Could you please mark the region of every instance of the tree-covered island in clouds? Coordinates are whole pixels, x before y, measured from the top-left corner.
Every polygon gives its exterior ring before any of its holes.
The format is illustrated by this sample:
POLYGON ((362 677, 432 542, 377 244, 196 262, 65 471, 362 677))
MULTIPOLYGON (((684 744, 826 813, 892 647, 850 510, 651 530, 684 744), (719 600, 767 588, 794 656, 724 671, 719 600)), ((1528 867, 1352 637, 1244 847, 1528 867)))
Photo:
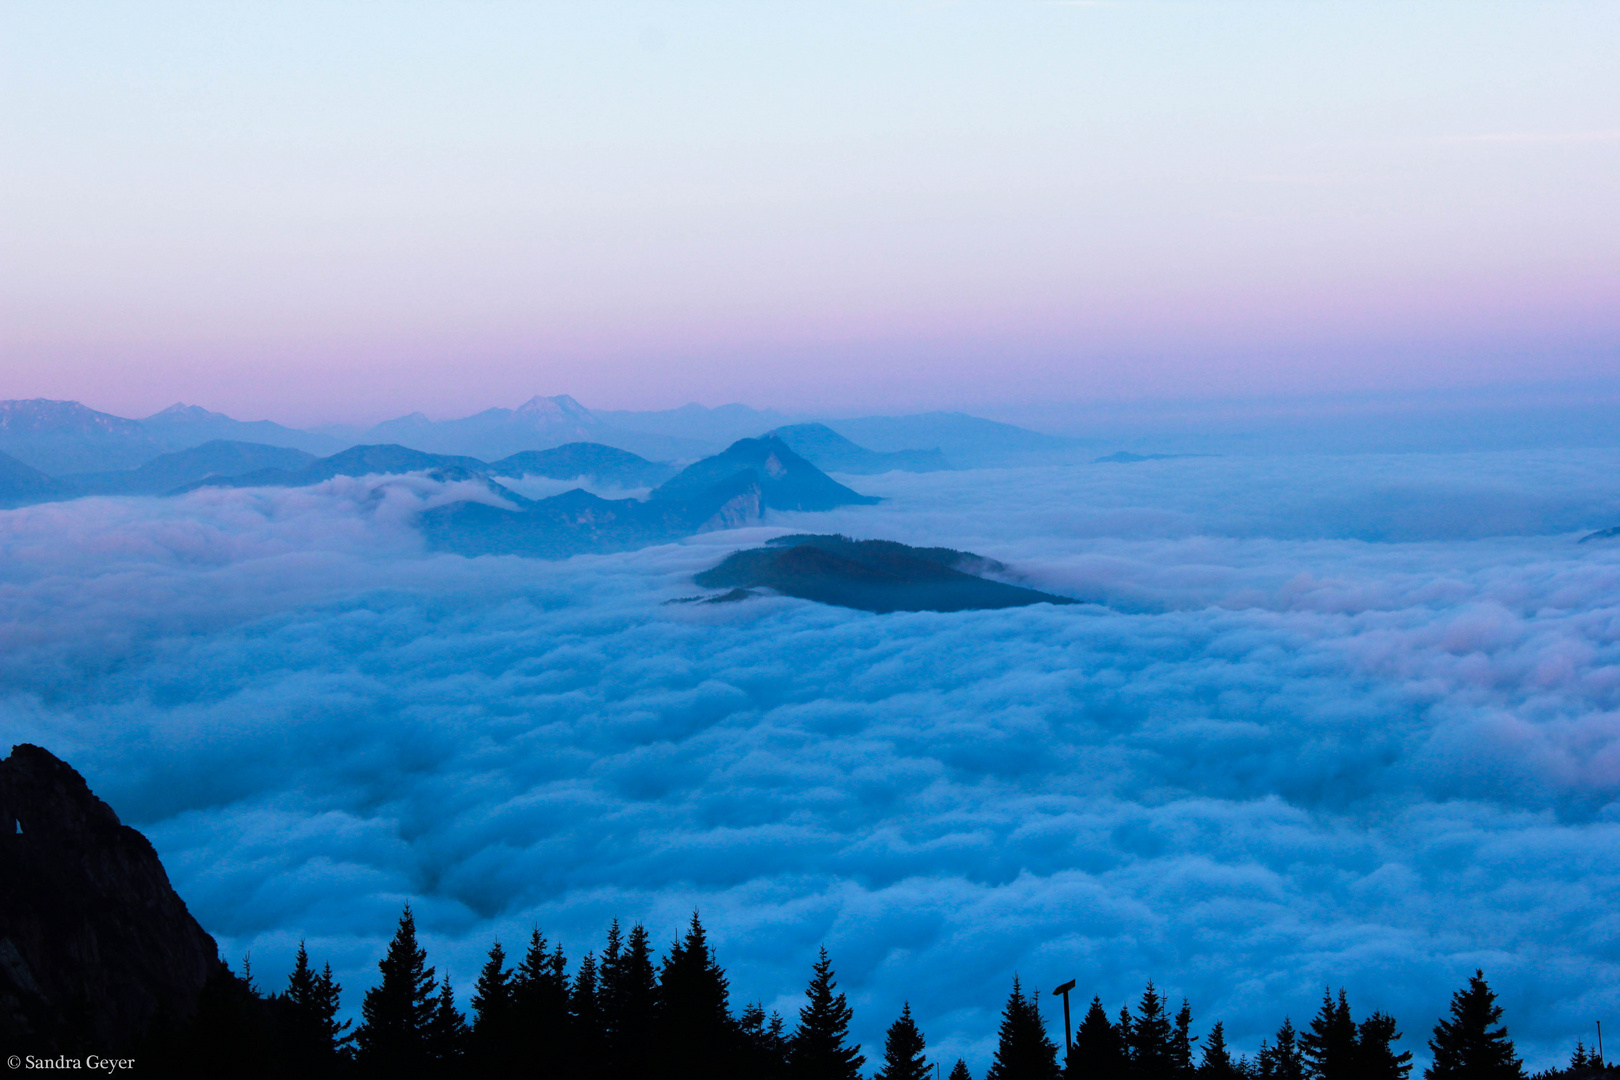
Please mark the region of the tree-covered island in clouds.
POLYGON ((766 588, 782 594, 823 603, 879 613, 902 611, 948 612, 1007 608, 1039 603, 1072 604, 1076 600, 984 578, 980 574, 1005 572, 1006 566, 982 556, 946 548, 921 548, 884 540, 854 540, 841 535, 794 535, 772 539, 765 547, 735 552, 715 567, 694 577, 700 586, 733 590, 714 599, 741 599, 747 590, 766 588))

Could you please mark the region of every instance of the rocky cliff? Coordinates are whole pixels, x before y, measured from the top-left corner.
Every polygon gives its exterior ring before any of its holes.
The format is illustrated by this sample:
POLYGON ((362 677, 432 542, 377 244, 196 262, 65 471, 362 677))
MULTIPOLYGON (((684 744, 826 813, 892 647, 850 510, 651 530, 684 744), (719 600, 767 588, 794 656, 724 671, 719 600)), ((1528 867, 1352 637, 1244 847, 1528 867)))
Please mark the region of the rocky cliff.
POLYGON ((178 1024, 191 1014, 204 983, 221 968, 215 941, 201 928, 172 887, 153 847, 138 831, 123 825, 73 768, 37 746, 21 744, 0 762, 0 1043, 11 1051, 50 1054, 78 1051, 108 1054, 132 1047, 157 1020, 178 1024))

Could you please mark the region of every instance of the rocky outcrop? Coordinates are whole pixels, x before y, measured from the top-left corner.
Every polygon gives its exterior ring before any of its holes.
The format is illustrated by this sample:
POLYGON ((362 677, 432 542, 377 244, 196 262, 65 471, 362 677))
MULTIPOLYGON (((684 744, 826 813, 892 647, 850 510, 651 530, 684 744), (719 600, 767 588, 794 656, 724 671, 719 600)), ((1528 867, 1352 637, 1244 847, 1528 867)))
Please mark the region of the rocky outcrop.
POLYGON ((51 1054, 78 1051, 108 1054, 131 1047, 157 1022, 178 1024, 190 1016, 204 983, 221 968, 216 943, 194 919, 172 887, 154 849, 141 833, 123 824, 74 769, 37 745, 21 744, 0 765, 0 1045, 22 1052, 51 1054))

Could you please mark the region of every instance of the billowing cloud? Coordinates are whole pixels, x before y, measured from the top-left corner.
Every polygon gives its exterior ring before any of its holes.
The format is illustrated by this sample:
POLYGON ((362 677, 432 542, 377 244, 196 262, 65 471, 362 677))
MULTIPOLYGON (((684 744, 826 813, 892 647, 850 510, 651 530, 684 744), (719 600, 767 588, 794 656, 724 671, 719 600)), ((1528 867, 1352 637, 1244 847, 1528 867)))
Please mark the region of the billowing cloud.
POLYGON ((1357 1009, 1394 1011, 1416 1050, 1454 987, 1483 965, 1532 1064, 1549 1063, 1620 997, 1620 546, 1574 543, 1581 530, 1620 523, 1617 454, 1596 452, 1434 457, 1230 458, 861 478, 887 502, 634 552, 553 562, 431 554, 410 527, 416 512, 457 495, 425 479, 343 480, 303 490, 203 491, 177 500, 91 499, 0 513, 0 731, 59 752, 158 847, 180 892, 233 959, 251 950, 260 981, 278 983, 299 937, 335 965, 355 1007, 404 898, 414 900, 431 955, 465 990, 492 936, 513 944, 537 922, 577 958, 615 917, 645 921, 661 943, 701 907, 740 1000, 760 998, 792 1017, 817 944, 828 944, 869 1045, 908 999, 936 1049, 983 1063, 1014 971, 1040 989, 1071 978, 1115 1007, 1150 978, 1250 1051, 1286 1012, 1305 1019, 1327 983, 1346 986, 1357 1009), (871 615, 772 597, 724 606, 664 605, 725 552, 788 528, 960 546, 1002 559, 1029 584, 1098 602, 972 613, 871 615))

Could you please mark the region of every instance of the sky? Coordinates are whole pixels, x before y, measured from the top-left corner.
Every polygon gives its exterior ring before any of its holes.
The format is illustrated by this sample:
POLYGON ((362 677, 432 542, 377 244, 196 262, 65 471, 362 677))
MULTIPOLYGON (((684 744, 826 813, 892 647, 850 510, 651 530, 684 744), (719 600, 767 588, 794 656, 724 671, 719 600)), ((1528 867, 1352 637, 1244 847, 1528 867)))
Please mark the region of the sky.
POLYGON ((514 949, 537 923, 576 962, 614 919, 644 922, 662 949, 699 909, 731 980, 734 1006, 757 999, 793 1020, 818 947, 827 945, 870 1062, 886 1027, 908 1000, 935 1056, 984 1072, 1013 975, 1042 992, 1072 978, 1114 1012, 1149 980, 1249 1054, 1289 1015, 1301 1026, 1329 987, 1345 986, 1356 1015, 1392 1012, 1416 1056, 1452 992, 1483 967, 1530 1069, 1555 1065, 1620 1005, 1620 542, 1576 543, 1585 531, 1620 523, 1620 449, 1481 453, 1234 456, 845 478, 885 503, 795 516, 633 552, 556 561, 432 554, 413 525, 420 511, 466 493, 422 477, 344 478, 302 489, 207 489, 176 498, 87 498, 0 513, 0 733, 44 745, 76 767, 124 820, 150 836, 177 890, 239 971, 246 955, 262 988, 282 986, 299 940, 336 970, 352 1015, 408 898, 433 964, 466 996, 493 938, 514 949), (952 546, 1002 559, 1022 582, 1088 602, 997 611, 875 615, 774 596, 713 606, 664 603, 697 592, 690 575, 765 537, 805 529, 952 546))
POLYGON ((0 398, 65 398, 140 417, 179 400, 290 423, 374 420, 419 409, 441 417, 563 392, 599 408, 668 408, 693 400, 846 414, 958 407, 1010 416, 1092 409, 1451 391, 1609 393, 1620 362, 1620 69, 1612 62, 1620 11, 1613 3, 1355 3, 337 4, 5 3, 0 26, 0 398))

